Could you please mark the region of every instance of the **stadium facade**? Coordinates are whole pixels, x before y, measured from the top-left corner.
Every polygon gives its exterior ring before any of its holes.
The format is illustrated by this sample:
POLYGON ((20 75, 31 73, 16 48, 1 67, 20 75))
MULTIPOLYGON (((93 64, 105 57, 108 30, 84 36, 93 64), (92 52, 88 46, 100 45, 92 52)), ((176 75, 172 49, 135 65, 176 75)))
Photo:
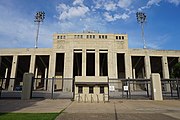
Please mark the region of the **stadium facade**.
MULTIPOLYGON (((75 93, 82 93, 82 92, 99 94, 100 93, 109 93, 108 81, 111 79, 136 79, 140 78, 149 80, 151 73, 159 73, 161 78, 169 79, 173 71, 173 67, 176 63, 180 62, 180 50, 164 50, 142 49, 128 49, 128 34, 105 34, 89 32, 86 33, 78 33, 56 34, 53 35, 53 48, 34 48, 0 49, 0 70, 1 84, 2 88, 9 91, 13 91, 22 85, 23 74, 27 72, 34 74, 35 79, 33 88, 39 90, 52 91, 52 84, 54 84, 54 89, 57 91, 70 92, 75 91, 75 93), (53 82, 51 78, 57 79, 53 82)), ((114 85, 114 88, 110 89, 118 89, 118 86, 114 85)), ((104 99, 101 96, 100 99, 104 99)))

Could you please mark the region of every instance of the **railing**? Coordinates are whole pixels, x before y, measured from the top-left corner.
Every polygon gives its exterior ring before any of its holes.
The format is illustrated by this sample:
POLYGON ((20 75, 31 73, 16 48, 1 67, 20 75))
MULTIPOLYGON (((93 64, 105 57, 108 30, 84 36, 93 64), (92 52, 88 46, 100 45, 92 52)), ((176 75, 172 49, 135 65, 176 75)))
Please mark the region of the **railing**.
POLYGON ((109 99, 109 95, 104 93, 103 96, 103 102, 105 103, 106 102, 106 97, 108 100, 107 101, 109 101, 108 97, 109 99))
POLYGON ((97 103, 99 103, 99 98, 98 94, 96 94, 97 98, 97 103))
POLYGON ((76 97, 79 103, 80 101, 81 103, 81 99, 83 101, 82 97, 79 92, 77 95, 76 93, 76 97))
POLYGON ((161 79, 161 83, 163 87, 164 86, 168 88, 169 85, 169 89, 164 90, 163 93, 163 97, 165 98, 169 98, 169 97, 173 98, 177 98, 180 99, 180 79, 179 78, 171 79, 173 78, 169 79, 161 79), (170 91, 170 96, 168 95, 169 93, 170 91))
POLYGON ((95 102, 94 101, 94 99, 91 93, 91 103, 95 102))
POLYGON ((84 97, 84 102, 86 103, 88 100, 87 94, 85 94, 84 97))

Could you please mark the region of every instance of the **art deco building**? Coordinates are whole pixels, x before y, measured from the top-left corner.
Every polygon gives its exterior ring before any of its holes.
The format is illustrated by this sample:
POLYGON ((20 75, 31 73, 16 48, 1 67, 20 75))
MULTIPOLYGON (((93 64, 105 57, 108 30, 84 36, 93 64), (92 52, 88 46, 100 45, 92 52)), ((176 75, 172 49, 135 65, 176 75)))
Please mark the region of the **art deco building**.
POLYGON ((152 72, 153 73, 159 73, 162 79, 163 78, 169 79, 172 71, 173 66, 180 61, 180 51, 176 50, 163 50, 141 49, 128 49, 128 34, 105 34, 90 32, 85 33, 78 33, 56 34, 53 35, 53 48, 34 48, 0 49, 0 70, 1 84, 3 88, 9 91, 17 90, 15 89, 22 84, 23 74, 27 72, 33 73, 35 78, 34 85, 34 89, 44 90, 51 91, 52 87, 52 79, 47 79, 53 77, 57 79, 54 83, 55 90, 64 91, 68 91, 70 92, 75 90, 77 92, 88 91, 88 89, 82 88, 83 84, 87 87, 92 86, 100 86, 96 88, 98 89, 89 88, 89 93, 90 92, 94 92, 93 90, 102 92, 106 92, 108 88, 108 80, 113 79, 126 79, 130 78, 133 79, 138 78, 149 79, 152 72), (80 87, 76 89, 79 85, 80 87))

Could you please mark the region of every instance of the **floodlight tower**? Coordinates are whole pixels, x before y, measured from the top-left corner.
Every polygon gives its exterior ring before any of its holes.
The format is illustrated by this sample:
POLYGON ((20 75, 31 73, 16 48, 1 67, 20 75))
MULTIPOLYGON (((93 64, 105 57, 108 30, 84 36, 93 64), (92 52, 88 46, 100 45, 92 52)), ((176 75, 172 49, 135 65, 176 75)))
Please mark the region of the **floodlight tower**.
POLYGON ((45 12, 43 11, 38 11, 40 12, 36 12, 35 18, 34 22, 37 22, 38 27, 37 28, 37 33, 35 43, 35 48, 38 48, 37 44, 38 42, 39 31, 40 23, 43 22, 44 18, 45 20, 45 12))
POLYGON ((144 43, 143 47, 145 50, 146 46, 146 42, 144 36, 144 24, 146 21, 146 17, 145 13, 141 12, 138 12, 136 13, 137 21, 141 26, 142 35, 142 39, 144 43))

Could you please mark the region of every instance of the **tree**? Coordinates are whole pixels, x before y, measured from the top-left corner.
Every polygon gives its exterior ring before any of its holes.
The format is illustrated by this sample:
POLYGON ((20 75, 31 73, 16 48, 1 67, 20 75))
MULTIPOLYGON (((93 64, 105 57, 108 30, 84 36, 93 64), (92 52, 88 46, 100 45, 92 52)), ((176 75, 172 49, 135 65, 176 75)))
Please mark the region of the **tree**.
POLYGON ((180 78, 180 61, 178 64, 177 62, 173 68, 173 72, 171 73, 171 77, 174 78, 180 78))

